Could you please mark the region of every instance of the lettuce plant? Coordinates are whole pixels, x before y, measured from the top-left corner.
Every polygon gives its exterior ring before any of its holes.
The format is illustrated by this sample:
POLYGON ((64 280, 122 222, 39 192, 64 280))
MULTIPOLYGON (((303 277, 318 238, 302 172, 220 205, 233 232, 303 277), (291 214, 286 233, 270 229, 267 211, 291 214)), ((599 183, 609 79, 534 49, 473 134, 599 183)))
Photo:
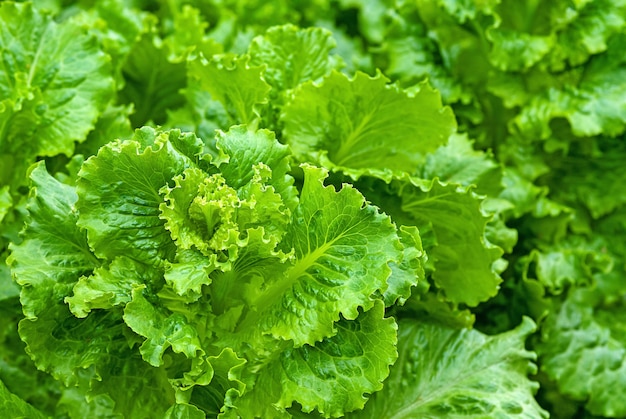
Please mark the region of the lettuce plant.
POLYGON ((624 93, 626 2, 598 0, 580 2, 403 0, 201 1, 118 0, 50 2, 0 2, 0 316, 0 413, 5 417, 226 418, 346 417, 351 418, 459 418, 626 417, 624 282, 626 276, 625 125, 624 93))

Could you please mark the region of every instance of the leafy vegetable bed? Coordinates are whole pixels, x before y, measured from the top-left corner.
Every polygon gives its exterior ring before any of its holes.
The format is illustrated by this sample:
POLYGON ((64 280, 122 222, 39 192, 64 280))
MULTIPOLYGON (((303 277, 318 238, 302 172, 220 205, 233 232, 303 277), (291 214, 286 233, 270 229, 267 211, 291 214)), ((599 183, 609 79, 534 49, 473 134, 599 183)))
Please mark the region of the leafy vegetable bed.
POLYGON ((238 418, 340 417, 357 418, 559 418, 626 417, 626 53, 626 1, 446 0, 341 0, 45 1, 29 3, 0 2, 0 333, 0 417, 238 418))

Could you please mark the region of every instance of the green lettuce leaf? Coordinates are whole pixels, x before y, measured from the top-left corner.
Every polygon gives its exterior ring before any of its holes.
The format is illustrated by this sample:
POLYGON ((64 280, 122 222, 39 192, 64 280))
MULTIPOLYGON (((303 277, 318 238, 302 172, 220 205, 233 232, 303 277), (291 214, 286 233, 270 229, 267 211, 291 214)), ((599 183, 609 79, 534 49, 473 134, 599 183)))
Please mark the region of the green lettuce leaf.
POLYGON ((307 345, 282 352, 276 360, 266 366, 260 373, 254 387, 234 403, 234 410, 242 417, 291 417, 284 409, 290 408, 296 401, 303 412, 310 412, 316 410, 324 417, 338 417, 347 412, 362 408, 367 400, 365 394, 370 394, 383 388, 382 382, 389 373, 389 367, 397 357, 395 349, 397 325, 393 319, 384 318, 384 305, 379 301, 372 309, 360 315, 354 320, 342 320, 337 323, 337 334, 312 346, 307 345))
MULTIPOLYGON (((74 10, 68 19, 84 28, 97 37, 104 51, 110 56, 117 90, 122 89, 126 83, 126 78, 122 73, 122 69, 129 58, 129 55, 135 46, 154 24, 153 16, 131 4, 122 0, 104 0, 92 4, 80 3, 74 6, 79 10, 74 10)), ((36 6, 40 6, 40 1, 36 6)))
POLYGON ((441 182, 458 184, 465 187, 474 186, 475 193, 492 197, 498 196, 503 187, 501 170, 498 164, 489 153, 474 149, 472 142, 464 135, 455 134, 450 137, 448 143, 442 146, 427 156, 419 176, 424 179, 438 178, 441 182))
MULTIPOLYGON (((541 370, 555 385, 561 394, 584 405, 587 412, 604 417, 622 417, 626 415, 626 404, 620 396, 626 387, 625 363, 626 345, 624 306, 625 296, 623 284, 625 273, 626 248, 623 238, 626 227, 626 212, 623 208, 594 224, 592 239, 570 244, 571 248, 586 253, 569 272, 586 281, 583 286, 572 287, 558 300, 552 299, 553 308, 546 318, 535 347, 539 356, 541 370), (577 248, 571 244, 578 244, 577 248)), ((545 273, 556 279, 560 278, 560 270, 545 273)))
POLYGON ((387 306, 391 306, 395 304, 402 305, 411 295, 413 286, 426 286, 424 268, 427 258, 427 256, 423 249, 418 227, 402 225, 398 231, 399 237, 404 248, 401 260, 390 264, 392 272, 387 282, 388 287, 383 294, 384 300, 387 306))
POLYGON ((151 31, 143 34, 140 40, 134 43, 122 68, 122 74, 126 83, 118 95, 118 100, 124 104, 133 104, 134 112, 131 116, 131 121, 134 127, 138 127, 148 123, 157 124, 163 124, 166 120, 168 110, 173 110, 183 106, 185 102, 180 90, 185 87, 187 78, 184 63, 178 62, 172 62, 168 61, 169 51, 167 45, 163 45, 162 40, 156 32, 154 26, 151 31))
POLYGON ((561 393, 585 404, 586 409, 593 414, 608 417, 622 417, 626 415, 626 404, 620 396, 626 388, 626 374, 624 330, 626 330, 626 319, 623 314, 623 302, 609 302, 601 290, 592 288, 572 291, 565 302, 548 317, 541 333, 541 341, 535 348, 540 355, 541 368, 550 378, 556 382, 561 393))
POLYGON ((449 108, 442 107, 439 94, 425 84, 421 85, 419 91, 411 95, 393 85, 387 85, 388 80, 381 74, 373 78, 359 72, 352 80, 337 72, 333 72, 319 85, 309 82, 302 84, 293 94, 293 98, 285 107, 281 116, 284 127, 284 135, 297 158, 318 163, 330 168, 342 170, 357 177, 365 169, 380 172, 382 177, 389 178, 390 173, 414 172, 426 153, 445 143, 456 127, 454 118, 449 108))
POLYGON ((117 306, 125 306, 131 299, 131 290, 141 285, 158 283, 158 271, 124 256, 119 256, 112 260, 110 264, 104 265, 95 269, 92 275, 80 277, 72 289, 72 294, 63 300, 68 304, 71 311, 77 318, 84 318, 94 309, 110 309, 117 306))
POLYGON ((37 419, 42 418, 42 419, 48 417, 15 395, 10 393, 2 381, 0 381, 0 414, 6 417, 20 417, 37 419))
POLYGON ((340 0, 341 6, 345 9, 353 8, 358 10, 359 14, 358 24, 360 31, 367 40, 375 44, 380 43, 384 40, 385 19, 390 13, 390 7, 395 2, 388 0, 377 0, 373 1, 357 0, 340 0))
POLYGON ((519 263, 525 279, 536 279, 545 287, 547 291, 554 295, 560 294, 572 285, 583 287, 589 286, 594 280, 594 276, 600 273, 609 273, 613 268, 614 260, 602 250, 606 248, 606 242, 602 240, 590 241, 583 237, 571 235, 567 239, 561 240, 556 244, 551 246, 540 244, 526 256, 520 258, 519 263))
POLYGON ((545 66, 549 65, 551 69, 558 71, 568 66, 577 66, 588 60, 590 56, 606 50, 608 41, 613 35, 620 32, 625 22, 624 15, 625 5, 623 1, 612 2, 604 0, 593 0, 574 3, 563 1, 543 3, 503 1, 494 8, 495 23, 486 32, 488 39, 494 44, 490 57, 496 66, 505 70, 522 70, 536 64, 545 66))
POLYGON ((251 130, 243 126, 233 126, 226 133, 218 132, 216 138, 216 148, 229 156, 228 160, 218 164, 219 169, 229 185, 238 189, 251 181, 255 174, 255 165, 260 162, 271 168, 272 174, 268 182, 280 195, 285 204, 289 209, 293 210, 297 203, 296 190, 293 184, 293 177, 289 174, 290 170, 291 154, 289 148, 276 140, 275 134, 267 130, 251 130))
POLYGON ((247 385, 241 379, 242 372, 246 365, 246 360, 238 357, 232 349, 226 348, 216 355, 203 358, 195 358, 199 362, 192 363, 191 371, 183 374, 182 378, 169 380, 176 390, 177 405, 183 405, 179 410, 195 412, 196 407, 209 417, 218 417, 220 411, 225 411, 224 405, 229 405, 232 400, 242 394, 247 385))
POLYGON ((60 183, 48 174, 44 163, 40 162, 32 167, 30 175, 31 183, 31 197, 28 208, 30 216, 23 234, 26 238, 22 243, 11 247, 11 254, 7 261, 17 282, 21 287, 21 300, 25 316, 35 322, 41 312, 56 304, 60 303, 81 275, 88 274, 100 264, 97 258, 91 253, 85 232, 76 225, 78 218, 76 207, 77 195, 72 187, 60 183))
MULTIPOLYGON (((222 46, 206 35, 206 30, 209 25, 205 20, 200 10, 185 3, 181 8, 171 8, 173 30, 165 38, 163 42, 169 51, 168 60, 172 62, 179 62, 184 61, 188 58, 202 52, 206 56, 222 52, 222 46)), ((170 28, 166 21, 161 25, 165 28, 170 28)))
MULTIPOLYGON (((169 382, 169 372, 164 368, 155 368, 146 364, 136 352, 127 349, 112 354, 100 368, 100 380, 93 380, 90 384, 91 388, 86 399, 95 408, 108 405, 113 406, 112 413, 122 418, 146 418, 155 416, 163 417, 168 409, 175 404, 175 392, 169 382)), ((129 342, 123 341, 127 348, 129 342)))
POLYGON ((4 218, 12 207, 12 200, 11 195, 9 189, 9 185, 5 185, 4 187, 0 188, 0 224, 4 218))
POLYGON ((574 69, 568 74, 561 76, 559 81, 563 86, 549 86, 547 90, 534 96, 528 106, 524 107, 514 121, 519 130, 528 138, 552 138, 554 125, 550 123, 557 118, 565 118, 569 124, 572 133, 577 136, 592 136, 601 134, 615 136, 623 133, 626 127, 625 120, 626 108, 621 99, 624 94, 623 86, 619 81, 625 76, 624 57, 619 52, 626 43, 626 35, 621 34, 610 39, 607 52, 593 57, 587 64, 584 73, 574 69))
POLYGON ((131 127, 130 116, 132 112, 132 106, 110 106, 103 111, 96 123, 94 130, 90 132, 85 141, 77 145, 75 152, 83 155, 85 159, 96 154, 101 147, 116 139, 127 140, 132 137, 133 131, 131 127))
POLYGON ((134 332, 146 338, 145 342, 140 346, 140 351, 145 361, 156 367, 163 364, 163 353, 171 346, 174 352, 183 353, 189 358, 195 358, 197 354, 204 353, 197 332, 186 320, 183 315, 176 313, 172 314, 153 305, 144 295, 146 286, 142 285, 133 289, 131 301, 124 308, 124 321, 134 332))
POLYGON ((449 301, 474 306, 496 295, 501 278, 496 272, 494 264, 502 254, 502 250, 486 241, 485 230, 488 218, 481 209, 481 199, 470 190, 454 184, 445 184, 437 180, 427 181, 412 178, 409 182, 399 184, 399 194, 402 200, 401 209, 422 232, 430 231, 428 242, 425 238, 425 248, 434 267, 432 276, 436 285, 445 292, 446 297, 449 301))
POLYGON ((345 185, 338 192, 331 186, 324 186, 323 181, 327 174, 326 170, 309 166, 303 166, 305 178, 299 205, 295 211, 293 221, 282 244, 283 249, 294 249, 294 263, 282 274, 273 279, 254 297, 253 308, 241 324, 242 330, 248 327, 257 328, 278 338, 292 340, 296 346, 310 344, 337 333, 334 324, 342 314, 346 319, 356 319, 359 308, 370 309, 374 302, 372 296, 377 290, 386 290, 386 282, 391 273, 389 263, 401 260, 402 247, 395 229, 388 216, 381 214, 375 206, 367 205, 362 195, 352 187, 345 185))
MULTIPOLYGON (((16 297, 6 298, 0 298, 0 315, 3 320, 0 330, 0 382, 4 382, 10 392, 32 405, 47 415, 52 415, 56 410, 56 406, 62 386, 51 376, 37 368, 25 351, 25 345, 18 333, 17 324, 23 317, 19 300, 19 287, 16 297)), ((8 417, 12 416, 3 412, 8 417)))
POLYGON ((77 192, 80 198, 76 206, 81 213, 77 224, 88 231, 90 245, 98 256, 111 259, 122 254, 142 262, 161 263, 162 259, 172 259, 174 249, 163 221, 159 217, 159 206, 163 200, 159 192, 176 174, 182 173, 185 168, 194 166, 193 152, 200 153, 199 145, 192 134, 181 134, 179 130, 161 133, 147 127, 138 131, 130 141, 122 142, 118 141, 101 148, 98 154, 85 162, 82 166, 77 184, 77 192), (187 150, 184 143, 191 144, 191 149, 187 150), (180 143, 181 150, 176 148, 176 143, 180 143))
MULTIPOLYGON (((251 124, 260 116, 259 107, 268 102, 268 94, 271 88, 261 76, 264 67, 250 64, 250 57, 246 55, 238 56, 231 54, 223 54, 208 58, 200 57, 188 63, 189 77, 198 81, 197 87, 210 93, 212 100, 219 103, 229 118, 230 124, 235 123, 251 124)), ((222 130, 228 127, 223 125, 222 130)))
POLYGON ((39 12, 29 3, 3 2, 0 6, 0 21, 3 29, 0 33, 0 43, 3 47, 1 61, 3 69, 0 74, 0 164, 4 168, 0 172, 0 186, 14 183, 18 186, 26 183, 25 170, 34 161, 36 156, 52 156, 60 153, 70 156, 73 152, 75 142, 83 141, 93 126, 99 114, 107 105, 113 94, 113 82, 109 60, 99 47, 95 38, 86 35, 81 27, 71 22, 55 23, 51 16, 39 12))
POLYGON ((441 417, 460 418, 482 418, 486 417, 517 418, 547 418, 549 414, 539 406, 533 396, 539 386, 528 379, 527 375, 536 371, 534 363, 535 354, 526 350, 523 345, 526 337, 535 330, 535 324, 526 317, 520 326, 500 335, 488 336, 474 330, 463 329, 459 330, 437 325, 407 320, 399 322, 398 351, 400 355, 381 391, 375 394, 362 411, 347 415, 347 417, 371 418, 375 417, 386 418, 437 418, 441 417))
POLYGON ((251 43, 247 53, 251 56, 251 64, 259 66, 265 64, 267 67, 263 75, 268 84, 278 91, 290 90, 307 81, 317 81, 327 75, 331 70, 339 67, 341 63, 339 58, 330 54, 334 47, 335 43, 330 32, 321 28, 313 28, 299 29, 293 25, 284 25, 270 28, 264 35, 254 38, 251 43))

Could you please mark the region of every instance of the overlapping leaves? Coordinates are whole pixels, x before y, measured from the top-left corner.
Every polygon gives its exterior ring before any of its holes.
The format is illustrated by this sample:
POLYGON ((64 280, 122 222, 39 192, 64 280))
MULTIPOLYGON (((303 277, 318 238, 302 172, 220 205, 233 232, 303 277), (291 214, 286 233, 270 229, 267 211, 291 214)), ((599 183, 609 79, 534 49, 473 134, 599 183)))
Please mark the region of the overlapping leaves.
POLYGON ((256 387, 272 386, 273 391, 259 393, 283 412, 296 400, 307 411, 314 409, 331 416, 362 407, 367 394, 379 389, 395 356, 395 320, 383 318, 383 302, 376 295, 386 291, 392 263, 398 265, 413 251, 406 251, 391 220, 367 203, 357 190, 346 185, 339 191, 323 184, 327 174, 323 169, 304 166, 305 180, 299 198, 288 175, 287 150, 265 131, 249 131, 242 126, 220 134, 213 147, 220 155, 211 158, 194 135, 172 131, 138 130, 131 140, 112 142, 83 164, 75 188, 54 180, 40 163, 31 173, 33 199, 23 243, 14 247, 10 261, 22 291, 22 301, 27 317, 19 329, 36 364, 70 387, 78 385, 90 395, 110 398, 113 411, 130 416, 136 410, 131 402, 147 379, 153 381, 155 397, 143 400, 155 410, 164 412, 177 388, 165 383, 166 374, 186 374, 190 385, 217 392, 222 384, 200 378, 218 351, 231 350, 251 366, 239 372, 247 385, 230 395, 233 409, 246 417, 256 411, 256 387), (332 398, 298 391, 299 386, 317 381, 331 393, 337 384, 353 388, 346 396, 332 398), (352 366, 339 362, 336 376, 305 373, 325 369, 331 347, 335 356, 350 357, 343 346, 355 352, 352 366), (145 362, 146 378, 125 379, 109 368, 118 362, 123 370, 138 371, 145 362), (293 384, 273 375, 277 361, 293 384), (104 390, 122 381, 128 390, 125 394, 104 390), (361 369, 361 363, 375 363, 378 367, 361 369), (72 326, 72 334, 60 327, 56 323, 72 326), (49 273, 42 278, 35 273, 42 269, 49 273), (46 292, 46 300, 36 297, 46 292))

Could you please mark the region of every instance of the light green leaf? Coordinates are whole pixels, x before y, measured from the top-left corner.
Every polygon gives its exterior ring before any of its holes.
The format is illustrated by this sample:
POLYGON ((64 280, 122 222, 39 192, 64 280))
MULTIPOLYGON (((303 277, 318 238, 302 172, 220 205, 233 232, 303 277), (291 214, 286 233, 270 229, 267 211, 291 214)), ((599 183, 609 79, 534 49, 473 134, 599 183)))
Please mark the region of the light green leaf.
POLYGON ((197 330, 187 322, 184 316, 176 313, 172 314, 167 310, 157 306, 147 300, 145 294, 146 286, 142 285, 132 290, 132 301, 127 304, 124 310, 124 321, 134 332, 146 338, 145 342, 140 346, 140 351, 144 360, 152 365, 157 367, 163 364, 163 355, 170 346, 175 353, 183 353, 190 359, 205 353, 200 344, 197 330))
POLYGON ((458 304, 453 304, 446 300, 445 297, 434 292, 430 292, 426 289, 419 294, 415 293, 405 304, 401 309, 407 311, 412 318, 428 322, 455 329, 472 328, 475 322, 475 315, 468 309, 460 309, 458 304))
POLYGON ((427 256, 423 250, 421 240, 418 229, 414 226, 408 226, 402 225, 399 229, 398 233, 403 247, 403 252, 402 259, 397 263, 391 263, 390 266, 392 270, 391 275, 387 282, 388 286, 383 295, 386 306, 391 306, 395 304, 402 305, 411 295, 411 288, 416 285, 420 281, 425 281, 424 266, 427 256))
POLYGON ((425 249, 434 266, 433 278, 437 286, 444 290, 446 297, 452 302, 474 306, 496 295, 501 279, 494 269, 494 262, 503 254, 501 249, 488 243, 485 237, 485 230, 488 219, 481 210, 481 199, 469 189, 462 188, 454 184, 444 184, 437 180, 425 181, 412 178, 406 183, 398 186, 402 202, 402 210, 412 218, 415 225, 422 231, 432 231, 433 238, 425 245, 425 249))
POLYGON ((10 270, 6 263, 4 259, 4 253, 0 255, 0 301, 1 301, 20 296, 20 287, 12 280, 10 270))
MULTIPOLYGON (((254 175, 250 182, 239 190, 239 194, 245 203, 238 212, 237 217, 240 226, 248 230, 261 228, 274 237, 271 239, 278 242, 285 232, 291 220, 292 211, 287 206, 280 195, 270 183, 274 176, 269 167, 262 163, 253 167, 254 175)), ((286 186, 287 190, 283 191, 291 201, 290 203, 294 209, 298 202, 296 189, 292 185, 293 180, 288 174, 284 179, 284 183, 278 178, 277 186, 282 187, 286 186)))
POLYGON ((607 243, 603 240, 589 241, 585 238, 571 234, 566 238, 553 245, 539 245, 527 255, 521 258, 519 262, 525 279, 537 279, 551 294, 556 295, 560 294, 571 286, 584 287, 589 286, 593 281, 593 276, 602 273, 609 273, 613 268, 613 260, 606 252, 607 243))
POLYGON ((291 153, 288 147, 278 142, 273 132, 263 129, 254 131, 242 126, 232 126, 226 133, 218 132, 216 138, 216 147, 229 156, 228 160, 218 165, 219 169, 229 185, 237 189, 250 182, 255 174, 254 168, 260 161, 271 169, 271 177, 267 183, 273 186, 280 195, 288 208, 293 209, 297 203, 297 192, 293 184, 293 177, 289 174, 290 168, 291 153))
POLYGON ((196 407, 192 405, 188 404, 176 404, 171 406, 166 413, 163 419, 206 419, 206 415, 203 411, 196 407))
POLYGON ((129 140, 133 135, 129 116, 132 111, 132 106, 117 106, 109 105, 100 115, 96 123, 94 130, 90 132, 85 141, 77 145, 76 150, 76 154, 83 154, 85 159, 96 154, 101 147, 114 140, 129 140))
POLYGON ((80 214, 78 225, 87 230, 90 244, 96 254, 104 258, 112 259, 122 254, 141 262, 159 264, 162 259, 172 258, 174 246, 163 221, 159 217, 159 205, 164 201, 159 192, 176 175, 183 172, 185 168, 194 166, 194 162, 185 154, 197 140, 193 134, 182 134, 178 131, 170 131, 162 133, 146 127, 136 132, 132 140, 123 142, 115 141, 101 148, 98 154, 85 162, 82 166, 77 184, 77 191, 80 198, 77 204, 80 214))
POLYGON ((180 10, 175 9, 171 10, 173 17, 173 31, 162 41, 169 51, 168 60, 172 62, 179 62, 184 61, 189 57, 197 54, 201 52, 206 56, 210 56, 222 52, 222 46, 213 40, 208 38, 205 34, 208 24, 204 19, 200 10, 187 4, 183 4, 180 10))
POLYGON ((626 179, 626 167, 622 164, 626 156, 626 142, 621 138, 601 138, 596 141, 594 146, 596 149, 591 156, 571 151, 568 156, 552 160, 552 171, 550 175, 551 195, 553 199, 575 208, 581 204, 587 208, 594 219, 599 219, 608 215, 623 207, 626 203, 626 194, 623 193, 624 187, 623 179, 626 179))
POLYGON ((176 397, 177 403, 196 407, 209 417, 217 417, 220 412, 224 410, 224 405, 230 403, 231 397, 235 397, 244 391, 245 385, 240 379, 241 373, 246 364, 246 360, 238 357, 232 349, 226 348, 217 355, 204 358, 197 358, 192 361, 191 371, 183 373, 183 378, 170 380, 177 392, 176 397))
POLYGON ((236 246, 239 238, 239 228, 235 218, 237 210, 242 204, 235 189, 229 186, 221 174, 208 175, 200 169, 190 168, 174 178, 175 187, 163 189, 165 202, 160 205, 161 219, 165 220, 165 228, 170 231, 171 238, 175 241, 178 248, 184 250, 195 249, 201 252, 215 264, 215 252, 236 246))
MULTIPOLYGON (((190 132, 194 132, 201 138, 213 138, 216 130, 224 129, 232 124, 230 117, 227 112, 218 100, 213 99, 210 93, 202 88, 200 80, 189 76, 187 87, 181 90, 185 100, 185 106, 168 112, 168 119, 165 126, 169 128, 176 128, 190 132)), ((237 120, 233 123, 239 123, 237 120)))
POLYGON ((201 57, 188 62, 189 77, 198 80, 200 88, 209 92, 214 100, 219 101, 231 119, 231 123, 239 123, 252 124, 259 116, 258 106, 267 103, 270 87, 262 78, 263 67, 250 65, 250 57, 246 55, 238 56, 225 54, 208 59, 201 57))
MULTIPOLYGON (((450 62, 441 62, 441 51, 445 51, 446 59, 456 59, 464 49, 472 46, 472 42, 468 42, 467 35, 463 40, 464 44, 449 49, 437 44, 437 37, 432 34, 437 32, 436 25, 427 26, 424 17, 429 15, 428 9, 433 8, 433 16, 437 24, 447 27, 449 31, 455 24, 441 18, 446 14, 434 7, 436 2, 417 2, 398 3, 393 18, 389 20, 384 42, 381 49, 375 52, 385 59, 377 61, 384 73, 404 87, 417 85, 427 79, 430 85, 440 92, 444 103, 451 104, 459 102, 465 104, 471 103, 475 97, 468 87, 464 85, 462 77, 458 77, 460 68, 450 62)), ((450 37, 456 42, 460 40, 456 33, 451 33, 450 37)), ((462 1, 446 2, 454 6, 460 5, 462 1)), ((474 65, 466 68, 478 68, 474 65)))
POLYGON ((16 281, 22 287, 21 298, 24 313, 27 318, 36 319, 40 312, 50 306, 61 302, 81 276, 89 273, 100 264, 88 247, 86 233, 76 225, 78 214, 75 206, 77 198, 74 188, 60 183, 47 173, 44 163, 40 162, 32 167, 30 175, 31 183, 30 198, 28 206, 29 216, 24 233, 24 240, 18 245, 11 245, 11 254, 7 261, 11 268, 16 281))
MULTIPOLYGON (((72 15, 69 20, 83 27, 87 31, 98 39, 103 49, 110 57, 115 76, 116 87, 119 91, 125 86, 126 80, 122 74, 122 68, 128 59, 131 52, 144 34, 150 31, 155 22, 154 18, 149 13, 142 11, 123 0, 101 0, 91 4, 81 4, 79 9, 74 11, 76 14, 72 15)), ((37 2, 38 7, 41 2, 37 2)))
POLYGON ((148 266, 123 256, 118 256, 109 265, 96 268, 91 276, 82 276, 73 287, 71 296, 65 297, 64 302, 68 304, 71 311, 76 317, 84 318, 94 309, 110 309, 117 306, 123 306, 131 300, 131 293, 133 288, 144 284, 154 287, 162 277, 162 273, 148 266))
POLYGON ((363 73, 358 73, 352 80, 340 73, 332 72, 320 85, 305 83, 294 91, 293 98, 284 108, 281 118, 285 125, 284 134, 295 155, 301 160, 310 161, 358 175, 362 169, 375 170, 385 173, 404 172, 413 173, 425 154, 434 150, 445 142, 455 129, 456 124, 451 110, 442 106, 439 94, 424 83, 415 95, 410 95, 394 86, 387 84, 388 80, 380 74, 372 78, 363 73))
POLYGON ((502 175, 500 167, 489 153, 475 150, 472 143, 466 135, 454 134, 449 139, 447 144, 439 148, 434 152, 427 155, 420 176, 425 179, 432 179, 436 177, 442 182, 459 184, 466 187, 475 186, 475 193, 496 197, 502 189, 502 175))
POLYGON ((191 250, 182 250, 177 253, 176 262, 167 264, 166 270, 164 276, 166 282, 177 295, 188 298, 193 301, 198 299, 202 294, 202 286, 211 284, 211 279, 209 276, 217 267, 217 259, 215 253, 208 257, 199 252, 191 250))
POLYGON ((214 312, 219 315, 217 322, 224 329, 232 332, 245 307, 249 304, 255 304, 260 292, 264 287, 263 282, 279 278, 290 265, 293 252, 285 253, 277 249, 279 241, 281 237, 275 234, 270 234, 262 227, 247 230, 245 239, 241 241, 241 246, 236 259, 232 264, 232 269, 217 273, 210 288, 211 299, 214 312))
POLYGON ((537 370, 533 363, 535 354, 524 349, 524 342, 527 336, 535 330, 534 323, 526 317, 518 328, 499 335, 487 336, 477 331, 466 329, 458 330, 437 325, 407 320, 399 322, 398 351, 400 355, 393 367, 382 391, 374 395, 362 411, 346 417, 350 418, 452 418, 547 418, 549 414, 540 407, 533 396, 539 386, 526 377, 537 370))
MULTIPOLYGON (((485 31, 487 37, 492 44, 492 48, 489 55, 490 60, 496 68, 502 71, 524 71, 540 62, 550 51, 555 42, 555 38, 552 34, 544 35, 539 35, 523 32, 500 26, 498 21, 497 26, 492 27, 485 31)), ((522 4, 525 2, 519 2, 516 4, 522 4)))
MULTIPOLYGON (((383 388, 382 382, 389 373, 389 367, 398 356, 395 348, 397 326, 392 318, 384 318, 384 305, 379 300, 372 309, 360 315, 354 320, 342 320, 337 323, 337 334, 318 343, 314 346, 307 345, 281 352, 277 360, 267 365, 259 374, 254 388, 234 404, 243 418, 266 414, 262 417, 282 417, 274 409, 278 410, 290 408, 294 402, 298 402, 304 412, 318 411, 323 417, 338 417, 347 412, 362 408, 367 400, 366 396, 383 388), (266 405, 267 412, 258 411, 261 404, 266 405)), ((284 413, 284 417, 290 417, 284 413)))
POLYGON ((573 2, 561 1, 552 3, 551 23, 550 27, 557 33, 558 38, 553 47, 550 58, 552 67, 559 71, 567 65, 574 66, 583 64, 593 55, 606 51, 608 47, 608 42, 611 37, 622 31, 625 23, 626 3, 622 0, 594 0, 573 2))
POLYGON ((279 92, 289 90, 307 81, 317 81, 334 69, 339 69, 341 62, 339 58, 330 54, 335 45, 332 35, 329 31, 318 27, 300 29, 293 25, 289 24, 270 28, 266 33, 253 39, 247 53, 251 56, 251 64, 259 66, 265 64, 267 67, 263 74, 265 81, 279 92))
POLYGON ((295 249, 295 262, 283 274, 272 278, 268 278, 252 304, 253 309, 239 326, 243 329, 254 328, 282 339, 292 339, 296 346, 313 343, 336 333, 334 326, 341 314, 348 319, 357 318, 359 306, 366 310, 373 306, 372 293, 386 290, 386 282, 391 273, 390 263, 402 261, 402 247, 394 226, 388 216, 381 214, 376 207, 367 204, 363 196, 351 186, 345 184, 338 192, 331 186, 324 186, 323 182, 327 175, 327 170, 304 165, 305 178, 299 206, 295 210, 293 221, 281 246, 285 250, 295 249))
POLYGON ((392 5, 395 3, 390 0, 340 0, 341 6, 345 9, 356 8, 359 13, 359 17, 358 21, 360 32, 366 37, 368 41, 374 44, 379 44, 384 41, 385 31, 385 19, 389 17, 388 15, 393 13, 392 5))
POLYGON ((0 8, 0 43, 3 47, 0 57, 0 139, 0 185, 14 183, 23 184, 25 179, 24 172, 37 156, 71 155, 74 149, 74 143, 82 141, 93 127, 100 112, 106 107, 114 92, 110 66, 106 55, 99 49, 96 39, 85 34, 82 28, 70 22, 56 23, 50 17, 34 9, 31 3, 3 2, 0 8))
POLYGON ((487 0, 478 2, 473 0, 439 0, 438 3, 452 16, 461 24, 466 23, 464 22, 481 18, 481 14, 488 15, 493 14, 493 8, 501 2, 501 0, 487 0))
POLYGON ((109 397, 105 395, 91 396, 87 399, 87 388, 71 387, 64 390, 57 406, 57 411, 63 413, 71 418, 78 417, 111 417, 118 419, 119 415, 116 415, 114 408, 115 402, 109 397))
POLYGON ((0 381, 0 413, 3 417, 37 419, 43 419, 47 417, 44 414, 33 407, 26 402, 10 392, 6 387, 2 381, 0 381))

